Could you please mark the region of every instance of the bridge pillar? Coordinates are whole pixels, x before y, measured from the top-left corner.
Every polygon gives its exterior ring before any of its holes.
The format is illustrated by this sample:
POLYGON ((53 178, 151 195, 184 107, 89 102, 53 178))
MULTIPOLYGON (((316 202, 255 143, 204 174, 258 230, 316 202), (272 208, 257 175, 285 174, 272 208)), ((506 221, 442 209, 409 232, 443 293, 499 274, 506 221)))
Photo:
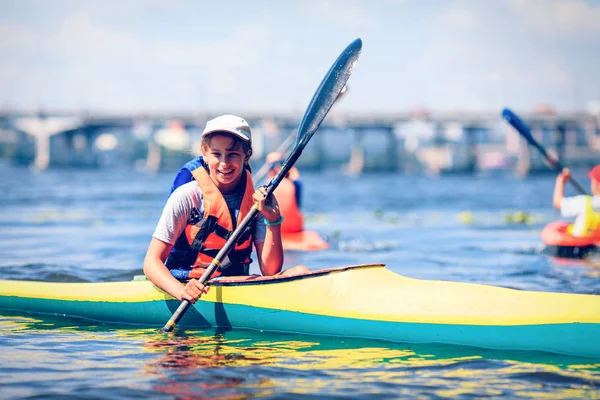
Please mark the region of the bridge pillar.
POLYGON ((554 145, 557 154, 557 158, 560 163, 564 163, 565 159, 565 150, 566 138, 567 128, 565 123, 563 121, 557 125, 556 130, 554 145))
POLYGON ((352 143, 350 157, 348 164, 345 168, 345 172, 350 175, 356 176, 361 174, 364 168, 365 160, 365 155, 363 143, 364 133, 362 129, 357 127, 350 129, 351 134, 352 138, 352 143))
POLYGON ((259 119, 255 119, 247 120, 252 132, 252 142, 253 158, 263 160, 270 151, 275 151, 268 146, 277 140, 279 128, 276 122, 268 118, 261 118, 259 119))
POLYGON ((585 121, 583 124, 583 128, 588 145, 589 143, 590 148, 596 151, 600 151, 600 114, 596 121, 585 121))
POLYGON ((19 118, 14 122, 15 128, 25 133, 34 137, 35 149, 35 157, 32 167, 40 170, 44 170, 49 166, 51 161, 50 146, 50 137, 81 126, 81 120, 78 118, 56 118, 36 117, 34 118, 19 118))
POLYGON ((156 139, 156 134, 164 127, 159 123, 153 122, 148 129, 149 129, 149 134, 147 140, 147 154, 144 169, 150 172, 155 172, 159 171, 163 163, 163 150, 161 146, 156 139))
POLYGON ((324 170, 327 158, 327 155, 324 148, 324 136, 322 131, 321 134, 315 133, 312 138, 310 142, 307 144, 307 148, 313 147, 315 156, 314 167, 318 170, 324 170))
POLYGON ((432 132, 431 139, 431 147, 429 151, 423 152, 421 163, 425 163, 428 171, 436 175, 440 174, 443 171, 450 167, 451 163, 451 156, 447 145, 445 145, 444 130, 444 125, 441 121, 428 119, 424 120, 431 125, 432 132))
POLYGON ((45 170, 49 166, 50 160, 50 134, 38 134, 34 135, 35 151, 35 156, 32 167, 38 170, 45 170))
POLYGON ((395 134, 394 127, 392 124, 384 128, 388 139, 387 154, 387 164, 386 169, 390 171, 397 171, 399 167, 398 154, 399 154, 398 149, 398 139, 395 134))
POLYGON ((525 139, 519 135, 518 147, 517 154, 517 161, 514 168, 514 174, 520 177, 525 177, 529 173, 531 166, 531 162, 530 151, 529 146, 525 139))
POLYGON ((156 172, 160 169, 161 165, 162 157, 162 151, 160 145, 152 139, 148 139, 148 149, 146 161, 145 166, 145 170, 152 172, 156 172))
MULTIPOLYGON (((520 149, 515 173, 522 177, 527 175, 532 171, 540 170, 542 164, 546 162, 541 160, 541 156, 537 150, 531 148, 526 140, 522 136, 519 143, 520 149)), ((543 145, 548 145, 544 143, 544 124, 540 121, 524 121, 530 128, 532 137, 543 145)))
POLYGON ((465 134, 465 155, 466 161, 464 167, 464 171, 472 173, 476 171, 477 161, 477 136, 479 131, 481 127, 474 124, 469 124, 464 128, 465 134))

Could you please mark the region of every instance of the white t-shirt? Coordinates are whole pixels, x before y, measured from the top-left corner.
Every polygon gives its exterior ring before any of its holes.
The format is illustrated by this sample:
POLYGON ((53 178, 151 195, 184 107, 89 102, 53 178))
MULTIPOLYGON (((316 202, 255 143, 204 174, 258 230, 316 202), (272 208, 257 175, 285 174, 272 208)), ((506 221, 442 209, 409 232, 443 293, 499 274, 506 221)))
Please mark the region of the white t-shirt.
MULTIPOLYGON (((560 212, 563 217, 575 217, 581 214, 586 211, 587 205, 587 195, 579 195, 577 196, 569 197, 565 197, 562 199, 560 212)), ((592 196, 592 208, 596 211, 600 211, 600 195, 592 196)))
MULTIPOLYGON (((576 217, 576 218, 573 224, 573 233, 576 237, 582 235, 585 230, 585 213, 587 209, 587 200, 588 196, 584 195, 577 195, 579 196, 567 197, 563 197, 560 210, 562 217, 569 218, 576 217)), ((600 212, 600 195, 592 196, 592 208, 596 211, 600 212)))
MULTIPOLYGON (((164 208, 156 228, 152 236, 157 239, 174 246, 176 241, 188 224, 194 224, 201 220, 204 214, 203 197, 201 189, 196 181, 192 181, 179 187, 170 195, 164 208)), ((264 243, 266 232, 266 226, 263 218, 259 215, 255 220, 255 230, 253 233, 253 239, 254 243, 264 243)), ((243 194, 243 190, 240 190, 236 193, 223 196, 229 208, 234 208, 240 203, 240 199, 243 194)))

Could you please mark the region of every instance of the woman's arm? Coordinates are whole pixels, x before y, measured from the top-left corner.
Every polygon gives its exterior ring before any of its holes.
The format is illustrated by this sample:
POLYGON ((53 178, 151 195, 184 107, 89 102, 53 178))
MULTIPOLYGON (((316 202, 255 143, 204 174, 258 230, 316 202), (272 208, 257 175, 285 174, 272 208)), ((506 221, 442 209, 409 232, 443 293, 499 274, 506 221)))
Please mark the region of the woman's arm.
POLYGON ((555 182, 555 186, 553 196, 553 205, 557 210, 561 210, 562 203, 564 196, 564 188, 565 182, 569 180, 571 176, 571 172, 568 168, 564 168, 561 172, 557 177, 555 182))
MULTIPOLYGON (((264 243, 255 243, 259 265, 262 274, 266 276, 270 276, 280 272, 283 264, 283 249, 281 235, 281 223, 274 225, 267 225, 264 243)), ((258 202, 258 208, 262 215, 256 218, 264 217, 267 222, 273 223, 281 220, 281 216, 276 198, 272 194, 266 201, 265 196, 266 192, 263 186, 253 194, 253 199, 258 202)))
POLYGON ((265 240, 263 243, 255 243, 257 252, 259 265, 262 275, 267 276, 271 276, 280 272, 283 264, 283 251, 281 242, 280 225, 268 227, 267 225, 265 240))
POLYGON ((148 248, 144 262, 144 272, 148 279, 158 287, 179 300, 187 300, 193 303, 204 293, 208 292, 209 287, 202 285, 197 279, 192 279, 185 285, 172 276, 170 272, 164 263, 170 253, 172 246, 153 237, 148 248))

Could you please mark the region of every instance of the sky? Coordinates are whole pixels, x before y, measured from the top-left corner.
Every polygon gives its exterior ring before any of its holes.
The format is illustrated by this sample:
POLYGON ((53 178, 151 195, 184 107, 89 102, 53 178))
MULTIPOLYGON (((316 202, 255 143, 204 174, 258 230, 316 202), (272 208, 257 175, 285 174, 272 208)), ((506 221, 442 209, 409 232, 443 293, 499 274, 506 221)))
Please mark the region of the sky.
POLYGON ((179 0, 0 0, 0 110, 63 110, 124 113, 165 112, 193 113, 212 112, 292 113, 304 111, 324 75, 342 50, 357 37, 363 39, 363 51, 348 84, 348 91, 335 108, 350 113, 395 113, 423 108, 433 111, 499 111, 505 107, 528 111, 545 102, 558 111, 581 111, 600 106, 600 0, 258 0, 227 1, 179 0))

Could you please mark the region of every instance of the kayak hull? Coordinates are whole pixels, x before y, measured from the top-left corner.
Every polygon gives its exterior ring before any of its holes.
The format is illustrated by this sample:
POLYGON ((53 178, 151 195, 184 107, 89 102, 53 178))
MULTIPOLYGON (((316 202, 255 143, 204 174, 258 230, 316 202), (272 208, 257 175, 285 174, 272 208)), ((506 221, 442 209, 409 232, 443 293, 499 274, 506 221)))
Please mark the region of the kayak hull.
MULTIPOLYGON (((260 279, 244 282, 215 281, 207 295, 190 308, 179 323, 179 327, 220 327, 385 340, 399 342, 454 344, 496 349, 543 351, 600 358, 600 296, 520 291, 489 286, 450 282, 417 280, 400 276, 379 265, 349 267, 315 272, 301 276, 282 279, 260 279), (371 283, 382 280, 380 285, 374 288, 371 283)), ((108 323, 163 326, 180 303, 146 281, 104 283, 61 283, 0 281, 0 309, 83 318, 108 323)))
POLYGON ((321 238, 321 236, 315 231, 302 231, 300 232, 282 232, 282 243, 284 251, 315 251, 324 250, 329 248, 329 244, 321 238))
POLYGON ((593 236, 589 237, 577 237, 566 232, 570 223, 563 221, 555 221, 546 225, 541 232, 541 236, 542 240, 545 245, 544 253, 557 257, 566 258, 582 259, 587 257, 591 253, 597 251, 600 244, 600 237, 593 236))

